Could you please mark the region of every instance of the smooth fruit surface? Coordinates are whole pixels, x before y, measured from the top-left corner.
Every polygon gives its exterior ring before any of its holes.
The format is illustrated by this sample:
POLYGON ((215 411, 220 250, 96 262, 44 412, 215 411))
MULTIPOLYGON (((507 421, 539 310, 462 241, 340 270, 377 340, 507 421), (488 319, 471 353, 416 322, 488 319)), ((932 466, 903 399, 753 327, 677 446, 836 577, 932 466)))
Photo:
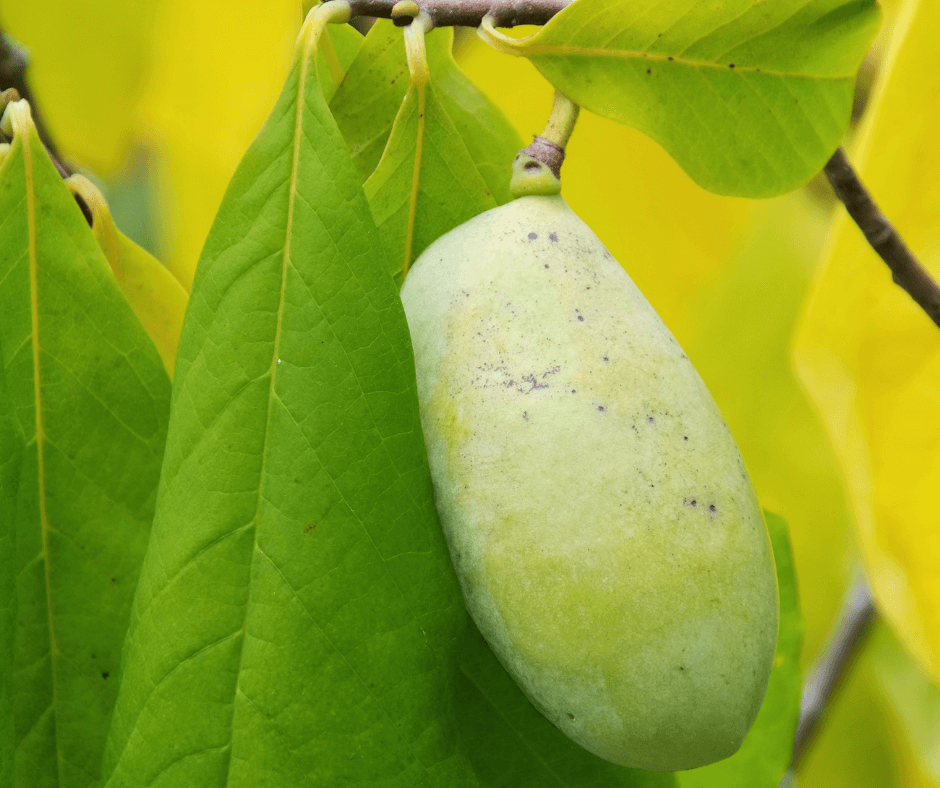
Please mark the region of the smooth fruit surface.
POLYGON ((522 197, 477 217, 437 240, 415 263, 401 292, 413 340, 422 417, 438 509, 468 608, 496 655, 542 713, 574 740, 599 756, 627 766, 664 771, 695 768, 735 753, 759 710, 772 662, 777 631, 777 592, 772 553, 758 503, 735 444, 715 404, 687 356, 627 274, 559 196, 522 197))

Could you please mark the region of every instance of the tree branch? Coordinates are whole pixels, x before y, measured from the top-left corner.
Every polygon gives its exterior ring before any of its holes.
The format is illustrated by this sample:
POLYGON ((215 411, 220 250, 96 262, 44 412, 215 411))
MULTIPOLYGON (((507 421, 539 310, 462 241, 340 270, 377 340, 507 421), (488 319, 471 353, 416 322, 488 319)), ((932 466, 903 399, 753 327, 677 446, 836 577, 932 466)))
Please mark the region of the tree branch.
POLYGON ((794 740, 794 745, 789 768, 781 783, 781 788, 792 785, 795 773, 816 738, 833 696, 852 666, 865 641, 877 614, 866 579, 862 576, 853 585, 842 610, 840 619, 830 638, 830 643, 809 679, 805 684, 802 698, 800 718, 794 740))
MULTIPOLYGON (((487 14, 493 15, 497 27, 511 27, 519 25, 543 25, 573 0, 418 0, 417 4, 421 10, 430 16, 435 27, 454 26, 478 27, 487 14)), ((353 16, 370 16, 390 19, 392 10, 397 0, 350 0, 353 16)))
POLYGON ((825 172, 837 195, 844 204, 849 214, 862 231, 867 241, 889 267, 894 282, 908 293, 932 320, 940 328, 940 288, 923 267, 888 220, 881 212, 851 166, 842 148, 839 148, 826 165, 825 172))

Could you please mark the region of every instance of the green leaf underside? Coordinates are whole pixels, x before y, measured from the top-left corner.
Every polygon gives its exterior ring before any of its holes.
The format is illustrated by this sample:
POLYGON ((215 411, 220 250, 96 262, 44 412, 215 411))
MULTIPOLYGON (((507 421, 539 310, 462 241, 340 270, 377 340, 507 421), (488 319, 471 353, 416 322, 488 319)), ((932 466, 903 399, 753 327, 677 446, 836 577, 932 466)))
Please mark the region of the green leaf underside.
POLYGON ((799 606, 794 564, 786 522, 776 514, 764 512, 774 553, 780 599, 779 629, 774 663, 764 701, 755 723, 738 752, 725 761, 678 774, 680 788, 777 788, 788 766, 792 752, 793 740, 799 716, 802 682, 799 660, 803 640, 804 626, 799 606))
POLYGON ((97 786, 107 727, 118 689, 120 653, 135 585, 147 543, 168 419, 169 381, 156 350, 122 295, 80 211, 47 155, 25 114, 0 171, 0 344, 4 380, 15 423, 0 427, 0 464, 9 459, 16 432, 23 436, 22 458, 15 492, 5 468, 1 469, 4 499, 15 498, 11 538, 1 542, 3 564, 12 566, 16 580, 12 704, 15 756, 11 786, 26 788, 97 786))
POLYGON ((453 58, 453 28, 446 28, 432 32, 427 38, 427 56, 434 93, 446 115, 452 122, 467 149, 471 160, 498 205, 504 204, 514 199, 509 188, 512 160, 524 144, 515 128, 493 101, 470 80, 453 58))
POLYGON ((330 101, 330 109, 345 140, 362 182, 366 181, 380 161, 397 113, 408 90, 409 76, 402 31, 387 20, 378 19, 369 31, 356 57, 347 71, 343 81, 330 101))
MULTIPOLYGON (((401 30, 386 20, 378 20, 369 33, 362 48, 329 104, 364 182, 372 175, 379 163, 409 87, 408 65, 401 30)), ((453 31, 447 28, 432 31, 427 37, 427 53, 435 95, 469 151, 471 161, 499 206, 512 199, 509 187, 512 159, 523 144, 514 128, 491 99, 474 85, 454 61, 452 53, 453 31)))
POLYGON ((880 14, 876 0, 735 0, 717 4, 686 0, 577 0, 531 37, 509 48, 528 57, 550 82, 584 108, 644 132, 664 147, 696 182, 713 193, 764 198, 792 190, 818 173, 839 143, 850 119, 856 71, 879 26, 880 14))
POLYGON ((460 724, 461 743, 467 751, 481 785, 487 788, 621 788, 675 788, 674 775, 625 768, 597 757, 572 741, 544 717, 530 702, 499 662, 471 619, 461 644, 460 674, 458 680, 458 716, 460 724))
POLYGON ((271 115, 239 166, 223 201, 200 260, 179 347, 169 436, 150 548, 142 571, 125 652, 126 671, 105 756, 106 785, 201 788, 271 786, 473 786, 472 770, 457 749, 452 707, 457 640, 466 615, 436 516, 418 412, 412 353, 407 325, 355 167, 316 83, 315 15, 302 31, 292 72, 271 115))
MULTIPOLYGON (((15 728, 13 700, 14 656, 16 625, 15 522, 15 508, 23 441, 7 392, 3 365, 0 363, 0 788, 11 788, 14 784, 15 728)), ((0 358, 3 358, 2 341, 0 336, 0 358)))
POLYGON ((355 58, 364 41, 364 37, 348 24, 333 24, 325 31, 325 37, 318 53, 318 77, 321 90, 327 101, 333 96, 355 58))
POLYGON ((426 37, 429 83, 412 80, 396 118, 382 158, 364 187, 383 240, 392 275, 400 286, 410 265, 433 241, 455 227, 498 204, 490 187, 491 183, 504 203, 512 198, 509 189, 511 163, 522 142, 502 114, 461 72, 452 57, 453 31, 447 28, 430 32, 426 37))

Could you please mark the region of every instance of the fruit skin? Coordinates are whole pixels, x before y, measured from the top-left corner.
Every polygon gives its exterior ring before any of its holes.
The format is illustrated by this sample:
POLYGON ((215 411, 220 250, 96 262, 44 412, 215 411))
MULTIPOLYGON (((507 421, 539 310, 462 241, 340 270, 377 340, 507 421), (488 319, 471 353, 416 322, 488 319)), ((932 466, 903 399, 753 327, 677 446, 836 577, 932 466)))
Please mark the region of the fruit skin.
POLYGON ((627 274, 560 196, 529 196, 482 214, 437 240, 416 262, 401 292, 414 346, 419 398, 437 505, 468 609, 501 662, 540 711, 571 738, 595 754, 622 765, 660 771, 695 768, 736 752, 761 706, 774 654, 778 598, 772 551, 758 503, 735 444, 711 396, 681 348, 627 274))

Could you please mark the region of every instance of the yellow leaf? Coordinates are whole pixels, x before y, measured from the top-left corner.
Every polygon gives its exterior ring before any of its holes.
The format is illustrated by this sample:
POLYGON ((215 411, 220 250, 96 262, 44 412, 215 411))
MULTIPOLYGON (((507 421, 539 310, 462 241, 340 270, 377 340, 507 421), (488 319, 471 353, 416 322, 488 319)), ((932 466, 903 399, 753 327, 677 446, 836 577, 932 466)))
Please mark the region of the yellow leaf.
POLYGON ((110 266, 119 287, 155 345, 172 380, 176 351, 188 299, 186 292, 169 271, 151 255, 124 235, 115 225, 103 195, 88 179, 80 175, 73 175, 66 182, 71 192, 81 197, 90 210, 93 218, 92 231, 110 266))
POLYGON ((104 176, 114 175, 121 167, 133 143, 137 126, 137 104, 145 82, 156 6, 152 3, 130 3, 124 0, 0 0, 0 19, 5 30, 30 50, 29 84, 55 143, 64 155, 104 176))
MULTIPOLYGON (((937 505, 940 482, 940 331, 893 281, 886 266, 867 245, 857 228, 842 215, 834 228, 832 246, 806 308, 795 346, 795 358, 802 380, 822 414, 839 459, 857 525, 865 564, 879 606, 914 656, 935 679, 940 679, 940 522, 937 505)), ((934 0, 912 0, 899 17, 854 159, 862 179, 893 223, 935 279, 940 277, 940 151, 936 141, 940 123, 940 71, 936 64, 936 47, 940 31, 940 5, 934 0)))
POLYGON ((143 127, 156 154, 152 160, 160 195, 167 266, 188 291, 191 285, 196 262, 227 185, 241 157, 272 108, 289 69, 294 41, 301 25, 300 4, 296 0, 200 2, 189 0, 164 0, 158 6, 150 82, 142 110, 143 127))

